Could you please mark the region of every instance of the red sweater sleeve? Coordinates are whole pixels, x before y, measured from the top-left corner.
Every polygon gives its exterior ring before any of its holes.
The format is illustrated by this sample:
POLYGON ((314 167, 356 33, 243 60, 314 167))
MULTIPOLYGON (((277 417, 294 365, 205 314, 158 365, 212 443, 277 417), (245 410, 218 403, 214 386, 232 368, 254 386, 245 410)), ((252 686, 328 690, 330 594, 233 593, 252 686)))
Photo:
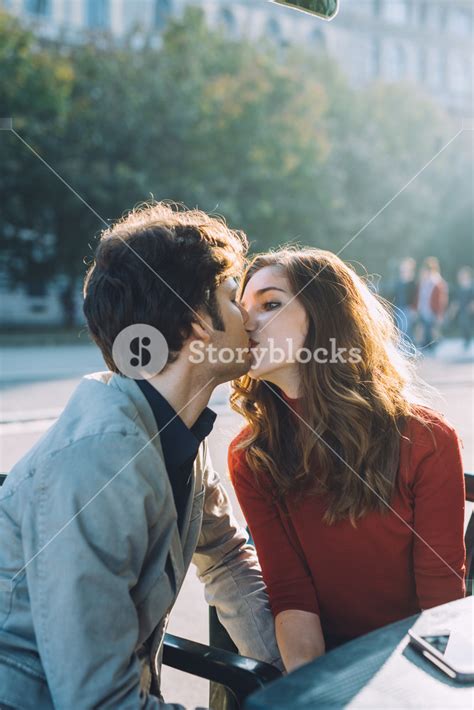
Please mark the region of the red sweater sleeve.
POLYGON ((230 476, 240 505, 254 540, 265 583, 267 587, 272 611, 274 617, 284 610, 301 610, 319 614, 319 607, 316 594, 310 573, 296 545, 291 539, 283 524, 277 506, 271 501, 270 492, 261 491, 255 481, 254 477, 245 460, 244 451, 235 451, 235 445, 239 437, 230 444, 228 459, 230 476))
POLYGON ((418 464, 414 473, 413 491, 414 495, 414 563, 416 586, 420 607, 424 610, 465 596, 465 550, 463 530, 464 525, 465 487, 459 440, 455 431, 441 416, 432 427, 437 445, 418 464))

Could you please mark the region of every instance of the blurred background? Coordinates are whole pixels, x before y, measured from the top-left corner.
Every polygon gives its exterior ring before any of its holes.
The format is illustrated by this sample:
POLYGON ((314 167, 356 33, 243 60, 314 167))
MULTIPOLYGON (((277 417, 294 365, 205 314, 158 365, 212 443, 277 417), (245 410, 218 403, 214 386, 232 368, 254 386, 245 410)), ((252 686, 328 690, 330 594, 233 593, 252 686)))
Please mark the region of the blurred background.
POLYGON ((2 245, 0 327, 9 330, 43 326, 68 329, 81 323, 81 281, 98 231, 133 205, 151 197, 172 199, 220 213, 247 232, 255 251, 291 241, 338 251, 373 218, 372 222, 344 251, 344 258, 362 263, 382 292, 391 290, 401 258, 437 256, 444 276, 455 290, 457 269, 472 262, 473 5, 469 0, 342 0, 339 16, 330 23, 260 0, 2 0, 0 19, 0 104, 4 129, 0 135, 0 237, 2 245), (442 153, 379 215, 374 217, 441 149, 442 153), (463 129, 447 148, 442 148, 463 129))
MULTIPOLYGON (((288 243, 312 245, 338 252, 367 278, 372 288, 393 303, 400 328, 420 354, 420 374, 439 392, 434 405, 448 416, 464 440, 465 468, 474 470, 473 418, 474 308, 473 278, 473 47, 474 12, 471 0, 340 0, 339 15, 329 23, 259 0, 5 0, 0 3, 0 320, 1 366, 0 470, 7 471, 55 420, 83 373, 106 369, 99 352, 88 340, 81 308, 82 281, 101 229, 137 203, 151 198, 175 200, 223 215, 231 226, 246 230, 254 253, 288 243)), ((192 572, 187 579, 169 630, 197 640, 207 640, 206 613, 200 586, 192 572)), ((227 387, 216 390, 212 405, 220 415, 210 441, 214 462, 226 485, 226 446, 242 424, 227 406, 227 387)), ((207 685, 165 669, 165 697, 192 705, 207 703, 207 685)))

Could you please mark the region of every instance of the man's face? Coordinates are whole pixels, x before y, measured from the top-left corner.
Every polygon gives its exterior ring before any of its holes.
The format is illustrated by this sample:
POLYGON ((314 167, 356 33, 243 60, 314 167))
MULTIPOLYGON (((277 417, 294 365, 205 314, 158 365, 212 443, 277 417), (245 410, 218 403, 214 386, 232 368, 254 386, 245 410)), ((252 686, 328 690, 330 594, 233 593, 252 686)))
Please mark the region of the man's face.
POLYGON ((216 299, 224 327, 224 330, 213 329, 210 340, 210 349, 204 352, 209 353, 208 360, 212 374, 218 381, 225 382, 240 377, 250 369, 251 359, 249 337, 245 327, 248 317, 248 313, 236 300, 238 286, 234 278, 227 278, 219 286, 216 291, 216 299))

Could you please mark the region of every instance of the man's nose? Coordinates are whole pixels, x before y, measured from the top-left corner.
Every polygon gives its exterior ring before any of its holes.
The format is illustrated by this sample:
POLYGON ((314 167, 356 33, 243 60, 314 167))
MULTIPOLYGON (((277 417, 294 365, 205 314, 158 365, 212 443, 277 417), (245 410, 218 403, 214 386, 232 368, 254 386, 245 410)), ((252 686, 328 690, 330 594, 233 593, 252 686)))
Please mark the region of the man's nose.
POLYGON ((257 320, 255 315, 252 311, 252 309, 246 310, 244 308, 246 315, 244 322, 245 328, 247 332, 251 333, 255 331, 257 327, 257 320))
POLYGON ((244 325, 247 327, 247 323, 249 319, 249 313, 240 303, 239 306, 241 312, 244 325))

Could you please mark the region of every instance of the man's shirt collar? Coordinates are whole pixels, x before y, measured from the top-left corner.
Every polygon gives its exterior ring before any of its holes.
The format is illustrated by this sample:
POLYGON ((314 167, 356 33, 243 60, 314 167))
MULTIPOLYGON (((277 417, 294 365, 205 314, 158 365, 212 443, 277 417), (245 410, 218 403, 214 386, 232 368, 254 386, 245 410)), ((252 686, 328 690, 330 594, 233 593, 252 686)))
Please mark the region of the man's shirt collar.
POLYGON ((214 411, 207 407, 202 412, 192 427, 188 428, 173 408, 158 390, 146 380, 135 380, 146 398, 153 412, 157 425, 166 465, 168 469, 175 470, 190 460, 194 461, 201 443, 212 431, 217 415, 214 411))

